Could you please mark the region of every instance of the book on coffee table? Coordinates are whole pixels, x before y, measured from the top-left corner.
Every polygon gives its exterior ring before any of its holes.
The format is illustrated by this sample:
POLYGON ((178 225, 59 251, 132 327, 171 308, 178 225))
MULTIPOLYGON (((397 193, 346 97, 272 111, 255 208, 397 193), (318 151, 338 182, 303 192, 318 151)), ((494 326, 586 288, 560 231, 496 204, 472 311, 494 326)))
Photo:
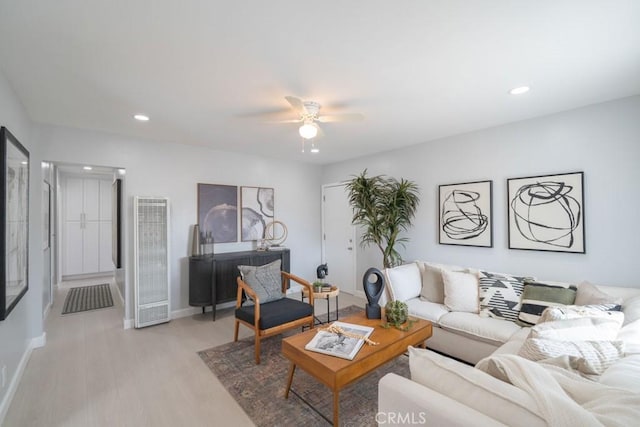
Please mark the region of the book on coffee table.
POLYGON ((335 333, 320 329, 309 343, 305 347, 305 349, 316 352, 351 360, 355 357, 358 352, 365 342, 365 338, 370 336, 375 328, 366 326, 336 321, 332 323, 332 326, 340 327, 346 334, 335 333))

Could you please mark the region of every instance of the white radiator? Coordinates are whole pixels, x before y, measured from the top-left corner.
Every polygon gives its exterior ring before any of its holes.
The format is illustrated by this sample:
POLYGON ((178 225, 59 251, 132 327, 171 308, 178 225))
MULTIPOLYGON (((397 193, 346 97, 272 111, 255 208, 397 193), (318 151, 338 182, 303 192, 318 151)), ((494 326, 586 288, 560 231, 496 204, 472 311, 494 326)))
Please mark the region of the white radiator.
POLYGON ((139 328, 170 321, 169 250, 169 207, 167 198, 137 196, 134 200, 134 234, 135 318, 135 327, 139 328))

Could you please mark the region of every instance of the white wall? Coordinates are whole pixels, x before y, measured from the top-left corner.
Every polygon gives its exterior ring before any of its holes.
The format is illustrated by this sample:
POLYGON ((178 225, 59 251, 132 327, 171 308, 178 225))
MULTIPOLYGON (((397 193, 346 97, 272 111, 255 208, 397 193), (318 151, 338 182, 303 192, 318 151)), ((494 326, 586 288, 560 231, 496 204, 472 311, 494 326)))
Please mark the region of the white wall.
POLYGON ((26 364, 28 354, 33 346, 33 339, 43 335, 42 318, 42 276, 41 201, 41 172, 38 145, 33 141, 31 124, 21 104, 1 71, 0 73, 0 125, 7 127, 10 131, 30 153, 30 182, 29 215, 30 219, 29 234, 29 289, 4 321, 0 321, 0 369, 5 365, 7 371, 6 386, 0 389, 0 425, 7 409, 10 394, 16 391, 18 374, 26 364))
MULTIPOLYGON (((43 125, 35 127, 37 138, 42 143, 44 159, 53 161, 126 168, 125 200, 128 220, 132 219, 132 197, 137 195, 146 196, 165 196, 170 198, 171 230, 171 285, 172 311, 188 308, 188 259, 191 225, 197 223, 197 183, 202 183, 273 187, 275 191, 275 216, 288 226, 289 236, 285 245, 291 249, 291 268, 294 273, 312 280, 316 265, 320 263, 320 187, 321 167, 214 150, 208 148, 178 144, 149 142, 95 132, 43 125)), ((239 243, 233 244, 216 244, 216 252, 251 249, 252 243, 239 243)), ((125 240, 125 255, 132 266, 133 227, 129 225, 125 240)), ((132 268, 128 269, 127 292, 132 302, 132 268)), ((129 319, 133 313, 130 306, 126 312, 129 319)))
MULTIPOLYGON (((624 99, 453 137, 329 166, 323 170, 323 184, 344 180, 368 167, 370 175, 383 174, 415 180, 421 189, 421 202, 404 256, 405 260, 423 259, 521 274, 532 274, 542 279, 574 281, 588 280, 597 284, 640 287, 635 266, 640 258, 640 233, 635 225, 640 211, 640 95, 624 99), (585 171, 585 211, 586 254, 571 254, 507 249, 506 178, 576 171, 585 171), (437 185, 493 179, 494 248, 484 248, 438 245, 437 185)), ((360 275, 371 265, 371 259, 382 259, 380 254, 359 250, 358 271, 360 275)))

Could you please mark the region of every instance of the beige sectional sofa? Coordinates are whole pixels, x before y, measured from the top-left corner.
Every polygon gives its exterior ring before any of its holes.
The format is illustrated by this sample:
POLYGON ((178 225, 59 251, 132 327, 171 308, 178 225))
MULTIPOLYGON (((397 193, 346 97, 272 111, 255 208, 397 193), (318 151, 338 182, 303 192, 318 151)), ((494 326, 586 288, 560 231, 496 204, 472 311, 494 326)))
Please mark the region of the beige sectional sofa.
MULTIPOLYGON (((453 298, 465 286, 455 287, 443 279, 443 275, 450 279, 450 272, 459 272, 458 277, 482 274, 478 270, 456 266, 418 261, 384 271, 387 284, 382 302, 395 298, 407 303, 410 315, 427 319, 433 322, 433 336, 427 342, 427 348, 437 351, 410 349, 411 380, 389 373, 379 383, 379 415, 385 425, 407 425, 425 416, 429 425, 501 425, 526 426, 547 425, 549 415, 541 410, 535 395, 531 396, 523 391, 472 366, 483 361, 488 356, 504 354, 517 354, 533 328, 503 318, 487 317, 487 312, 473 312, 473 307, 466 306, 453 298), (435 352, 443 353, 465 362, 460 362, 435 352), (456 307, 462 307, 462 311, 456 311, 456 307)), ((585 283, 576 285, 577 291, 576 302, 595 298, 594 303, 602 303, 598 298, 605 295, 621 305, 625 318, 616 340, 624 341, 624 356, 598 376, 587 380, 632 391, 640 398, 640 289, 615 287, 595 286, 585 283)), ((640 400, 637 407, 630 410, 640 410, 640 400)))

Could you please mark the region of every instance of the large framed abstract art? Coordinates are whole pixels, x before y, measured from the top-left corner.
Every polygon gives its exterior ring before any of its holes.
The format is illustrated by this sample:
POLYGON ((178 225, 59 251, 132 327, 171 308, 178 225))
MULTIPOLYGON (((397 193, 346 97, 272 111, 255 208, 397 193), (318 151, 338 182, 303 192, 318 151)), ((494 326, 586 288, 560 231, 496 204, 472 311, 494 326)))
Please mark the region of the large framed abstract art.
POLYGON ((241 189, 241 241, 255 241, 264 238, 265 226, 274 219, 274 189, 261 187, 247 187, 243 186, 241 189))
POLYGON ((439 244, 484 247, 492 247, 492 227, 492 180, 455 184, 439 185, 439 244))
POLYGON ((582 172, 507 179, 508 203, 508 223, 509 249, 518 249, 576 253, 586 253, 585 240, 584 213, 584 176, 582 172))
POLYGON ((229 185, 204 184, 198 183, 198 221, 202 242, 212 239, 213 243, 224 243, 237 242, 238 238, 238 187, 229 185))
POLYGON ((0 290, 0 320, 4 320, 28 290, 28 258, 29 184, 29 151, 3 126, 0 130, 0 230, 0 261, 1 265, 0 290))

